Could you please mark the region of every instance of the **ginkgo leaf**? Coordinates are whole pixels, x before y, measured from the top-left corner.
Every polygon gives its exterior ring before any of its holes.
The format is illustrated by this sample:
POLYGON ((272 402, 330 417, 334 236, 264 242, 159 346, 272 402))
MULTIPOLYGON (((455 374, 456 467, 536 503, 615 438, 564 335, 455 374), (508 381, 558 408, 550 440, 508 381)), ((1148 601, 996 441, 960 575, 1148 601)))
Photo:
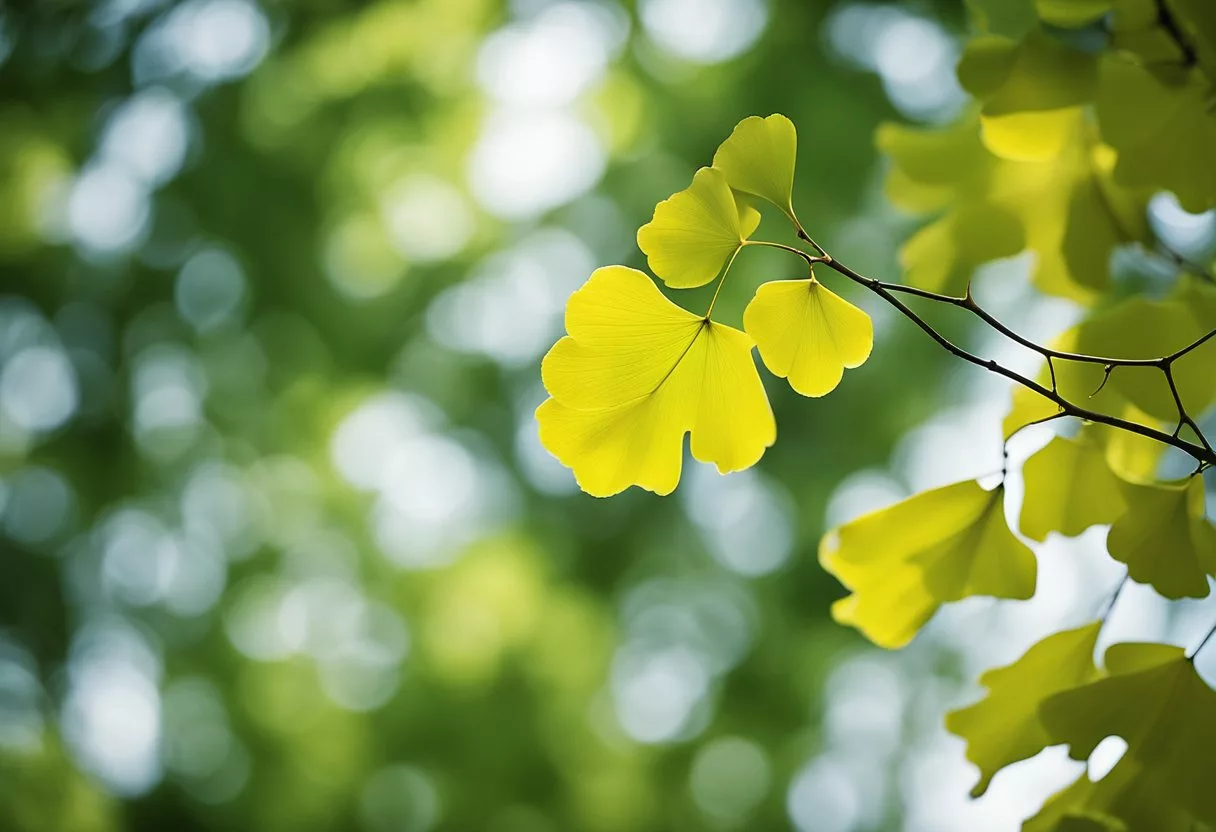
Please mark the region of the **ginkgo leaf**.
POLYGON ((1056 437, 1026 461, 1023 468, 1025 491, 1020 520, 1020 530, 1029 538, 1041 542, 1053 531, 1069 537, 1078 535, 1093 525, 1114 523, 1126 509, 1119 478, 1111 471, 1103 446, 1089 431, 1083 431, 1076 439, 1056 437))
POLYGON ((1028 249, 1035 254, 1032 280, 1044 292, 1090 304, 1109 282, 1109 258, 1115 246, 1151 238, 1144 216, 1150 191, 1121 187, 1112 180, 1116 156, 1101 144, 1080 107, 1057 108, 1064 143, 1057 154, 1035 162, 998 157, 982 141, 979 119, 971 115, 946 128, 923 129, 886 125, 878 131, 878 147, 893 159, 885 190, 895 205, 917 213, 933 213, 938 216, 910 239, 900 251, 900 261, 912 286, 961 295, 977 265, 1028 249))
POLYGON ((1100 742, 1111 734, 1126 740, 1127 749, 1117 768, 1127 762, 1139 767, 1135 775, 1136 787, 1158 792, 1202 822, 1216 822, 1216 791, 1211 786, 1212 771, 1216 771, 1216 695, 1200 677, 1181 648, 1161 644, 1123 643, 1112 645, 1103 657, 1108 676, 1051 696, 1040 705, 1040 718, 1053 742, 1068 744, 1070 757, 1086 761, 1100 742))
POLYGON ((1040 18, 1046 23, 1056 26, 1070 28, 1082 27, 1099 20, 1111 11, 1114 0, 1036 0, 1036 9, 1040 18))
POLYGON ((1108 551, 1113 558, 1127 565, 1129 577, 1139 582, 1151 584, 1158 593, 1168 598, 1205 597, 1209 591, 1207 576, 1216 573, 1216 530, 1205 517, 1205 493, 1202 476, 1177 482, 1148 484, 1122 483, 1127 510, 1112 526, 1107 541, 1108 551))
POLYGON ((1212 85, 1199 67, 1187 70, 1177 67, 1153 71, 1115 56, 1108 56, 1102 61, 1096 107, 1104 139, 1119 152, 1119 160, 1115 170, 1116 179, 1132 187, 1150 187, 1173 191, 1184 208, 1193 213, 1200 213, 1216 205, 1216 115, 1208 105, 1212 85))
POLYGON ((616 265, 599 269, 569 300, 566 315, 567 336, 558 341, 542 362, 542 379, 551 397, 537 411, 541 443, 573 472, 583 490, 595 496, 610 496, 634 484, 663 495, 673 491, 680 477, 684 434, 691 432, 691 452, 698 460, 715 463, 721 472, 739 470, 755 463, 775 439, 775 422, 751 354, 752 339, 743 332, 691 314, 667 300, 645 273, 616 265))
POLYGON ((1021 38, 1036 26, 1038 22, 1035 11, 1034 0, 966 0, 973 16, 980 29, 991 34, 1000 35, 1012 38, 1021 38))
POLYGON ((890 507, 867 514, 825 535, 819 547, 819 563, 854 593, 834 604, 831 613, 838 622, 856 627, 878 646, 896 648, 908 643, 942 604, 978 595, 1017 599, 1028 599, 1034 592, 1037 566, 1033 553, 1011 533, 1004 519, 1002 487, 986 492, 976 481, 967 481, 921 493, 890 507))
POLYGON ((817 397, 827 394, 839 384, 845 368, 857 368, 869 357, 873 344, 873 324, 868 315, 829 290, 812 277, 808 280, 771 281, 763 284, 745 310, 743 318, 745 331, 754 339, 766 367, 777 376, 787 378, 794 390, 805 396, 817 397))
POLYGON ((1005 766, 1033 756, 1052 743, 1039 721, 1037 710, 1040 702, 1059 691, 1085 683, 1098 676, 1092 657, 1102 622, 1095 622, 1082 627, 1054 634, 1032 646, 1025 654, 1011 665, 986 671, 979 679, 990 691, 985 698, 972 706, 948 713, 945 722, 947 730, 967 741, 967 758, 979 767, 982 776, 970 793, 977 798, 986 791, 993 776, 1005 766))
POLYGON ((981 121, 985 145, 1002 158, 1023 161, 1047 160, 1061 154, 1071 138, 1083 106, 1093 97, 1097 79, 1097 65, 1094 57, 1040 31, 1032 31, 1020 40, 989 36, 974 38, 967 45, 958 67, 959 81, 964 88, 983 102, 981 121))
POLYGON ((731 134, 719 147, 713 159, 713 167, 722 172, 732 188, 766 199, 793 218, 792 193, 795 170, 797 139, 795 125, 782 114, 774 114, 767 117, 752 116, 740 121, 731 134))
MULTIPOLYGON (((1216 326, 1216 293, 1191 282, 1175 296, 1162 300, 1139 297, 1130 298, 1091 317, 1079 329, 1077 343, 1080 352, 1126 359, 1153 359, 1167 355, 1194 342, 1216 326)), ((1177 421, 1177 405, 1165 374, 1155 366, 1124 366, 1113 370, 1108 384, 1129 401, 1154 418, 1167 421, 1177 421)), ((1172 369, 1179 395, 1189 412, 1200 413, 1216 399, 1216 339, 1212 339, 1176 361, 1172 369)))
POLYGON ((658 203, 651 221, 638 230, 637 243, 647 256, 650 267, 659 278, 672 288, 690 288, 703 285, 714 279, 738 250, 746 237, 758 225, 759 215, 749 206, 745 208, 742 216, 731 189, 722 173, 712 168, 702 168, 695 173, 691 186, 658 203))
POLYGON ((1163 794, 1158 783, 1147 777, 1143 767, 1135 758, 1125 757, 1099 781, 1090 780, 1088 771, 1082 773, 1076 781, 1047 800, 1039 813, 1022 824, 1022 832, 1163 832, 1195 832, 1194 817, 1163 794))

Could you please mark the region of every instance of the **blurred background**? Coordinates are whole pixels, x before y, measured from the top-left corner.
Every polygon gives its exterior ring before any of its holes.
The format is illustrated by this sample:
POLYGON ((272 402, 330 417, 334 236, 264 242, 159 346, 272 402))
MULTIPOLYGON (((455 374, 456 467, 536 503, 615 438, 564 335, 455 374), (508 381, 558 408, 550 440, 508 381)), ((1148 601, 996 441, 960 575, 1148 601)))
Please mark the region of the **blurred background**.
MULTIPOLYGON (((877 322, 876 355, 826 400, 806 400, 766 375, 780 438, 756 469, 724 478, 689 459, 679 491, 665 499, 635 490, 607 501, 586 497, 535 439, 540 356, 561 333, 564 299, 600 264, 644 265, 632 237, 659 200, 684 187, 743 116, 783 111, 800 128, 797 211, 810 232, 852 267, 896 280, 895 250, 914 225, 885 205, 872 132, 884 120, 943 123, 967 106, 953 71, 968 20, 957 0, 892 4, 795 0, 49 0, 0 3, 0 829, 30 832, 215 829, 528 832, 643 830, 1010 830, 1077 770, 1057 748, 1000 775, 983 801, 965 798, 976 774, 940 726, 943 710, 976 697, 975 677, 1052 630, 1087 620, 1121 576, 1093 536, 1044 547, 1040 595, 1020 606, 973 599, 946 612, 905 652, 885 654, 829 620, 828 605, 843 592, 814 559, 822 530, 919 489, 999 471, 1005 386, 955 366, 916 330, 860 297, 877 322)), ((1062 330, 1078 311, 1027 289, 1025 257, 989 266, 977 281, 989 307, 1036 338, 1062 330)), ((1105 635, 1187 640, 1211 618, 1200 602, 1169 615, 1149 591, 1130 586, 1105 635)), ((734 325, 759 280, 802 275, 780 252, 748 251, 718 306, 734 325)), ((1166 230, 1211 242, 1214 218, 1185 216, 1166 199, 1154 206, 1166 230)), ((1028 370, 1032 362, 946 322, 957 338, 1028 370)), ((790 241, 778 218, 766 218, 759 237, 790 241)), ((1047 435, 1019 437, 1015 457, 1041 445, 1047 435)))

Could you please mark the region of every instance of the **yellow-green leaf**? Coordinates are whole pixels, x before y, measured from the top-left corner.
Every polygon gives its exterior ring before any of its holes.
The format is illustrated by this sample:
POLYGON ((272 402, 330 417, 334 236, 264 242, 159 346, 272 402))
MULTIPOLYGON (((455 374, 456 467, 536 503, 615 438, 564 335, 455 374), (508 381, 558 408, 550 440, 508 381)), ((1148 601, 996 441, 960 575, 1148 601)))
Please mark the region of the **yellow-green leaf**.
MULTIPOLYGON (((1097 135, 1079 106, 1042 111, 1059 123, 1060 148, 1037 162, 999 157, 982 143, 980 121, 972 115, 946 128, 920 129, 887 125, 878 131, 878 147, 893 158, 885 189, 893 203, 912 212, 938 215, 906 244, 899 254, 908 282, 922 288, 961 294, 976 266, 1028 249, 1035 254, 1032 278, 1042 291, 1084 303, 1093 302, 1109 282, 1109 256, 1116 245, 1150 239, 1144 212, 1150 192, 1120 187, 1113 182, 1114 154, 1097 142, 1097 135)), ((1013 125, 988 121, 987 131, 1013 125)))
MULTIPOLYGON (((1181 648, 1159 644, 1123 643, 1109 647, 1104 660, 1108 676, 1050 697, 1040 706, 1040 718, 1053 742, 1068 744, 1071 757, 1086 761, 1100 741, 1112 735, 1124 738, 1128 747, 1118 767, 1130 762, 1137 787, 1158 793, 1205 823, 1216 821, 1216 789, 1212 789, 1212 774, 1216 769, 1216 693, 1207 686, 1181 648)), ((1148 827, 1128 825, 1133 829, 1164 829, 1165 825, 1148 827)))
POLYGON ((1097 111, 1104 139, 1120 154, 1114 175, 1124 184, 1133 187, 1172 190, 1185 209, 1193 213, 1200 213, 1216 205, 1216 114, 1209 105, 1212 85, 1200 69, 1153 72, 1117 56, 1109 56, 1102 61, 1097 99, 1097 111))
POLYGON ((1216 572, 1216 530, 1205 517, 1205 496, 1203 478, 1198 476, 1178 482, 1151 484, 1122 483, 1127 510, 1112 526, 1107 541, 1108 550, 1112 557, 1128 566, 1128 573, 1133 580, 1150 584, 1160 594, 1169 598, 1206 597, 1209 591, 1207 576, 1216 572))
POLYGON ((1082 627, 1054 634, 1034 645, 1018 660, 1007 666, 987 671, 979 680, 990 690, 985 698, 972 706, 948 713, 945 722, 947 730, 967 741, 967 758, 980 768, 981 778, 971 792, 973 797, 983 795, 996 772, 1008 765, 1033 756, 1052 743, 1038 719, 1037 707, 1046 697, 1094 679, 1098 673, 1093 661, 1093 653, 1102 622, 1095 622, 1082 627))
POLYGON ((974 38, 967 45, 958 67, 958 76, 962 86, 984 103, 981 115, 985 145, 1002 158, 1024 161, 1046 160, 1061 154, 1070 140, 1082 106, 1093 97, 1097 78, 1096 62, 1094 57, 1040 31, 1033 31, 1020 40, 989 36, 974 38))
POLYGON ((749 206, 741 213, 725 177, 714 168, 702 168, 696 172, 691 186, 658 204, 651 221, 638 230, 637 243, 647 256, 650 267, 659 278, 672 288, 692 288, 712 281, 737 251, 748 233, 754 230, 760 217, 749 206))
POLYGON ((1036 0, 1036 10, 1043 21, 1055 26, 1070 28, 1079 28, 1099 20, 1112 10, 1112 0, 1036 0))
POLYGON ((599 269, 569 300, 566 316, 567 336, 558 341, 542 362, 542 379, 551 397, 537 411, 541 443, 574 473, 583 490, 595 496, 610 496, 634 484, 663 495, 673 491, 681 473, 684 434, 691 432, 691 452, 696 459, 715 463, 721 472, 739 470, 754 464, 775 439, 775 422, 751 354, 752 339, 743 332, 694 315, 668 301, 646 274, 619 265, 599 269))
MULTIPOLYGON (((1080 328, 1076 344, 1080 352, 1124 359, 1154 359, 1167 355, 1192 343, 1216 326, 1216 293, 1193 284, 1175 297, 1163 300, 1132 297, 1090 318, 1080 328)), ((1116 367, 1108 383, 1129 401, 1154 418, 1166 421, 1177 421, 1177 406, 1164 372, 1153 366, 1116 367)), ((1180 398, 1191 414, 1203 412, 1216 398, 1216 339, 1212 339, 1175 362, 1173 372, 1180 398)))
POLYGON ((795 170, 797 139, 795 125, 782 114, 774 114, 767 117, 751 116, 740 122, 715 153, 712 166, 723 173, 732 188, 766 199, 792 217, 792 193, 795 170))
POLYGON ((1104 447, 1089 431, 1083 430, 1077 438, 1055 437, 1042 449, 1027 460, 1023 468, 1025 491, 1020 520, 1020 530, 1029 538, 1041 542, 1053 531, 1069 537, 1078 535, 1093 525, 1113 523, 1122 515, 1126 507, 1119 480, 1108 465, 1104 447))
POLYGON ((1147 776, 1143 767, 1136 759, 1124 757, 1103 779, 1094 782, 1085 771, 1069 786, 1049 798, 1038 813, 1023 824, 1021 832, 1143 832, 1195 832, 1194 817, 1161 793, 1160 785, 1147 776))
POLYGON ((1033 553, 1010 532, 1003 513, 1003 487, 988 492, 973 480, 924 492, 888 508, 867 514, 825 535, 819 547, 819 563, 854 593, 834 604, 831 612, 838 622, 856 627, 878 646, 896 648, 908 643, 942 604, 978 595, 1018 599, 1030 598, 1034 591, 1037 566, 1033 553))
POLYGON ((858 367, 869 357, 873 344, 873 324, 868 315, 829 290, 812 277, 808 280, 771 281, 762 285, 746 308, 743 317, 744 329, 755 341, 765 365, 777 376, 787 378, 794 390, 805 396, 824 396, 838 385, 845 369, 858 367))

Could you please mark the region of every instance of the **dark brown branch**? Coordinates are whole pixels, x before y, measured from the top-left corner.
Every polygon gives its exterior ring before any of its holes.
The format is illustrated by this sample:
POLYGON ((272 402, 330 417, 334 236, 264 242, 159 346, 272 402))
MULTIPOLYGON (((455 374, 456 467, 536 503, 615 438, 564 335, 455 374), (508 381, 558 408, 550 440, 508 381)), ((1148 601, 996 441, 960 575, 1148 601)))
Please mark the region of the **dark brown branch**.
MULTIPOLYGON (((1214 331, 1170 355, 1155 359, 1119 359, 1058 351, 1035 343, 1015 333, 984 310, 968 295, 961 298, 885 282, 861 275, 825 253, 822 257, 813 259, 875 293, 916 325, 944 349, 962 360, 1009 379, 1055 403, 1063 414, 1112 427, 1152 439, 1185 452, 1205 467, 1216 465, 1216 454, 1190 417, 1186 417, 1187 423, 1201 440, 1199 444, 1142 424, 1085 408, 1065 398, 1056 389, 1049 389, 1035 381, 990 359, 982 358, 956 345, 900 300, 896 293, 903 293, 967 309, 1004 335, 1049 359, 1054 358, 1100 364, 1107 366, 1157 366, 1172 380, 1171 366, 1174 362, 1216 335, 1214 331)), ((803 254, 811 262, 810 255, 803 254)))

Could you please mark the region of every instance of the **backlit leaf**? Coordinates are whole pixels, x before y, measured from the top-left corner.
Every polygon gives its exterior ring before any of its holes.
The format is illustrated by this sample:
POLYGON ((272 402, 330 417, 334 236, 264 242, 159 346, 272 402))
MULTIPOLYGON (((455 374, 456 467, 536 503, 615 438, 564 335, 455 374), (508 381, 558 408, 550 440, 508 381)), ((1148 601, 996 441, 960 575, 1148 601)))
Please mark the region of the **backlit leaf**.
POLYGON ((696 172, 691 186, 658 204, 651 221, 638 230, 637 243, 647 256, 650 267, 659 278, 672 288, 690 288, 703 285, 713 280, 740 247, 747 234, 754 230, 760 218, 749 206, 742 215, 724 175, 712 168, 702 168, 696 172), (750 228, 745 232, 745 221, 750 228))
POLYGON ((878 132, 878 147, 894 161, 887 182, 887 195, 897 205, 915 213, 938 213, 938 217, 913 236, 899 253, 908 283, 924 288, 961 295, 976 266, 1029 249, 1035 253, 1032 280, 1046 293, 1090 303, 1109 281, 1108 261, 1115 245, 1150 239, 1144 212, 1150 192, 1124 189, 1113 182, 1114 154, 1102 145, 1078 108, 1052 111, 1067 125, 1066 140, 1059 152, 1041 161, 1022 161, 1000 158, 981 143, 979 123, 973 116, 947 128, 919 129, 886 125, 878 132))
POLYGON ((1046 698, 1060 691, 1089 681, 1099 674, 1093 662, 1093 653, 1101 626, 1099 621, 1082 627, 1054 634, 1032 646, 1025 654, 1011 665, 987 671, 979 680, 990 690, 986 698, 971 706, 946 715, 946 729, 967 741, 967 758, 980 767, 981 777, 971 793, 974 798, 983 795, 996 772, 1008 765, 1033 756, 1052 743, 1038 719, 1037 706, 1046 698))
POLYGON ((1216 206, 1216 114, 1209 105, 1213 87, 1200 69, 1154 72, 1117 57, 1107 57, 1101 64, 1097 111, 1104 139, 1119 153, 1115 177, 1125 185, 1138 188, 1158 188, 1173 191, 1184 208, 1195 214, 1216 206))
POLYGON ((668 301, 645 273, 619 266, 598 269, 568 303, 566 318, 568 335, 557 342, 542 362, 542 378, 551 397, 536 411, 542 444, 574 472, 582 489, 596 496, 610 496, 634 484, 661 494, 671 493, 680 477, 684 434, 691 432, 691 452, 698 460, 715 463, 721 472, 739 470, 754 464, 775 439, 775 422, 751 355, 752 340, 743 332, 694 315, 668 301))
POLYGON ((859 628, 872 642, 888 649, 908 643, 942 604, 977 595, 1019 599, 1029 598, 1034 592, 1037 566, 1032 552, 1011 533, 1003 517, 1003 487, 987 492, 977 482, 969 481, 923 492, 893 506, 867 514, 825 535, 819 550, 820 563, 854 593, 834 604, 831 612, 838 622, 859 628))
POLYGON ((844 369, 858 367, 869 357, 873 344, 873 324, 866 313, 833 293, 813 278, 806 280, 771 281, 762 285, 744 311, 744 329, 754 339, 765 365, 777 376, 787 378, 794 390, 803 395, 816 397, 825 395, 839 385, 844 369))
POLYGON ((1216 793, 1211 784, 1212 771, 1216 771, 1216 693, 1207 686, 1181 648, 1159 644, 1125 643, 1112 645, 1105 654, 1106 677, 1049 697, 1040 707, 1040 718, 1053 742, 1068 743, 1071 757, 1085 761, 1102 740, 1112 735, 1124 738, 1128 747, 1117 769, 1127 763, 1140 767, 1119 773, 1128 780, 1108 787, 1124 801, 1129 787, 1160 793, 1204 823, 1216 822, 1216 793))
POLYGON ((1025 491, 1020 520, 1020 530, 1029 538, 1042 542, 1052 530, 1069 537, 1078 535, 1093 525, 1112 523, 1121 516, 1126 507, 1119 480, 1110 469, 1103 446, 1090 431, 1085 430, 1076 438, 1055 437, 1043 448, 1027 460, 1023 468, 1025 491))
POLYGON ((1094 57, 1040 31, 1033 31, 1019 41, 992 36, 975 38, 968 43, 958 67, 959 80, 964 88, 983 102, 981 117, 985 145, 1002 158, 1024 161, 1041 161, 1060 155, 1071 139, 1080 112, 1078 108, 1091 100, 1096 86, 1097 66, 1094 57))
POLYGON ((1157 592, 1169 598, 1205 597, 1209 590, 1207 576, 1216 572, 1216 530, 1205 516, 1205 494, 1202 476, 1177 482, 1149 484, 1122 483, 1127 510, 1112 526, 1107 543, 1110 556, 1128 566, 1128 573, 1133 580, 1152 585, 1157 592))
POLYGON ((1038 813, 1023 824, 1022 832, 1162 832, 1195 832, 1194 817, 1163 795, 1159 784, 1147 776, 1141 763, 1134 758, 1125 757, 1102 779, 1094 783, 1085 771, 1069 786, 1049 798, 1038 813))
POLYGON ((792 194, 796 160, 796 129, 788 118, 780 114, 774 114, 767 117, 751 116, 740 122, 726 140, 719 147, 713 159, 713 167, 722 172, 732 188, 766 199, 792 217, 792 194))

